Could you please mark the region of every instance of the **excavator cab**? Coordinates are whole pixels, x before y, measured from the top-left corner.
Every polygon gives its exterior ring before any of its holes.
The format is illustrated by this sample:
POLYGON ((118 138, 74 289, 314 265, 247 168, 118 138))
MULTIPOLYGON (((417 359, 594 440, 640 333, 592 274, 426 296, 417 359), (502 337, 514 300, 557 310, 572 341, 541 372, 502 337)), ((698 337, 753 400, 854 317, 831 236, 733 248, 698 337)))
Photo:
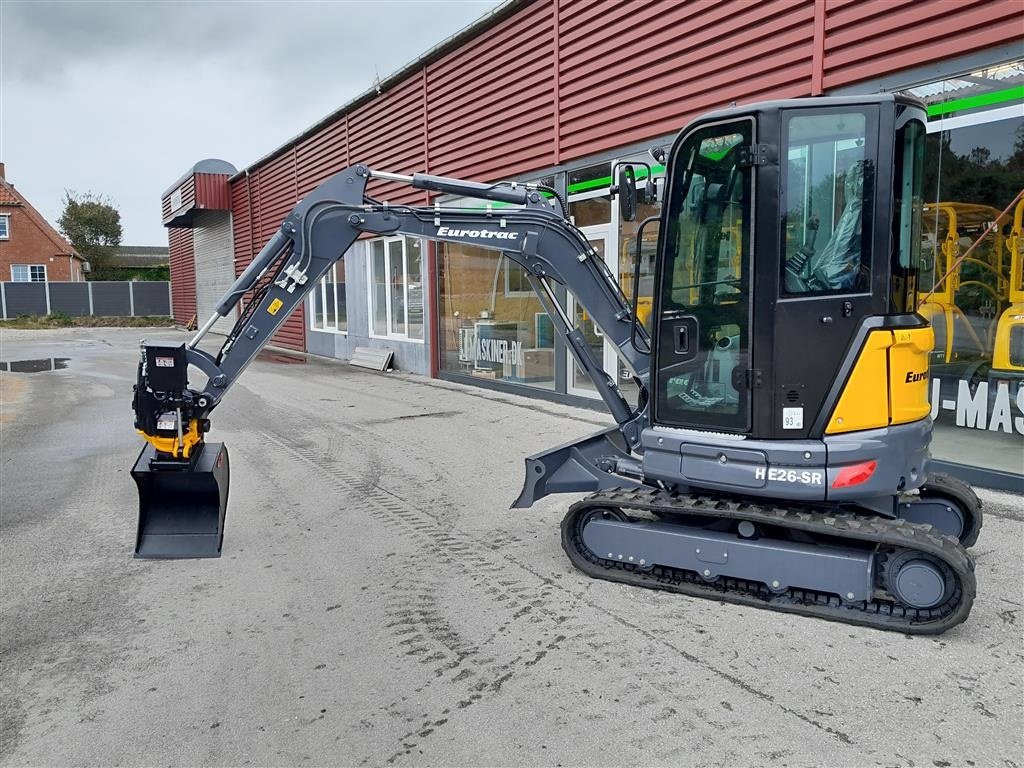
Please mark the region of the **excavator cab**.
MULTIPOLYGON (((898 99, 882 101, 873 98, 832 100, 824 107, 812 100, 771 103, 715 114, 698 120, 678 138, 670 154, 666 201, 661 231, 652 386, 653 424, 676 428, 709 430, 767 440, 822 439, 843 383, 856 361, 860 340, 873 325, 897 322, 922 339, 929 333, 915 311, 916 294, 908 288, 917 275, 921 205, 919 194, 924 128, 920 113, 898 99)), ((915 394, 919 419, 927 405, 924 387, 915 394)), ((890 428, 887 409, 871 427, 890 428)), ((917 368, 928 368, 922 356, 917 368)))

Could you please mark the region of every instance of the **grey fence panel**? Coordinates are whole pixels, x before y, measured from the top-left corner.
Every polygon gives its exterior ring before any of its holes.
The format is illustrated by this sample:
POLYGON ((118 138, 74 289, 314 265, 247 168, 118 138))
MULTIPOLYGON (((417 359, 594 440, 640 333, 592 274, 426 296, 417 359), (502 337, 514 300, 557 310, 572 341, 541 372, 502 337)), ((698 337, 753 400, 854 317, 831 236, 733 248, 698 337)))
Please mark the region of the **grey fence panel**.
POLYGON ((147 282, 137 281, 130 284, 133 292, 134 312, 135 316, 171 316, 169 283, 165 282, 147 282))
POLYGON ((50 294, 50 314, 62 313, 71 316, 86 316, 90 315, 89 286, 86 282, 49 282, 48 286, 50 294))
POLYGON ((130 284, 126 282, 92 282, 93 304, 93 316, 131 316, 131 305, 130 284))
POLYGON ((11 282, 4 285, 5 297, 6 317, 13 318, 23 315, 47 315, 46 283, 11 282))

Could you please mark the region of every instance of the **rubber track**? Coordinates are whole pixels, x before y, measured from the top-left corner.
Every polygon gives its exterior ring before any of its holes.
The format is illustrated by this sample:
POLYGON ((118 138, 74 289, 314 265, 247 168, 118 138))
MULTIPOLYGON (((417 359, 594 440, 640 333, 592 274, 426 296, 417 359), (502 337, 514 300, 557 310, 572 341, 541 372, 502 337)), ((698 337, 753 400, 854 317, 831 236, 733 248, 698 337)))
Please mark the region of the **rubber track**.
POLYGON ((962 545, 966 548, 972 547, 979 537, 983 522, 981 501, 971 486, 951 476, 940 473, 930 473, 918 491, 923 499, 932 496, 952 498, 970 518, 966 522, 967 527, 960 537, 962 545))
POLYGON ((938 533, 929 525, 849 513, 833 514, 758 504, 725 498, 678 495, 658 490, 633 490, 615 489, 594 494, 571 506, 562 523, 562 545, 575 567, 595 578, 740 604, 909 634, 939 634, 966 620, 977 592, 973 559, 956 539, 938 533), (659 566, 643 571, 637 565, 597 557, 585 547, 579 535, 578 522, 588 512, 599 509, 644 512, 661 516, 685 515, 742 520, 832 537, 875 543, 883 548, 909 549, 928 554, 947 564, 958 582, 949 600, 929 610, 906 607, 893 598, 847 603, 834 594, 796 588, 780 593, 771 592, 763 583, 722 576, 711 584, 692 571, 659 566))

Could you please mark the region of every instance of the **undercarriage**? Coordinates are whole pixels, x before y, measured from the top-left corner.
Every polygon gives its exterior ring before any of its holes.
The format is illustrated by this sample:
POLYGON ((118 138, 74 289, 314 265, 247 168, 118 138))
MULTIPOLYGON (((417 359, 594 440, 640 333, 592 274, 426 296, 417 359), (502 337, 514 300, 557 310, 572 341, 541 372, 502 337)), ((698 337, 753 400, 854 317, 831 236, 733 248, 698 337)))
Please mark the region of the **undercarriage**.
POLYGON ((973 560, 958 539, 938 532, 931 525, 849 511, 826 513, 809 506, 723 496, 675 494, 659 490, 613 490, 599 492, 571 506, 561 525, 562 546, 575 567, 592 577, 632 585, 910 634, 939 634, 967 618, 976 593, 973 560))

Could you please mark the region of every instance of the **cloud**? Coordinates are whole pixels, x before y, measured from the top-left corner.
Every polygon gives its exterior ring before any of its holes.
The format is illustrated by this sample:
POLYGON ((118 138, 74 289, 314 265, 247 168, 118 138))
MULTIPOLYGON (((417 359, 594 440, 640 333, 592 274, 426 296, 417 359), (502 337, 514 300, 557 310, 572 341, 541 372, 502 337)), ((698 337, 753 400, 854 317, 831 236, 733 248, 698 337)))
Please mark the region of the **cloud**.
POLYGON ((159 221, 159 194, 199 158, 220 157, 243 168, 370 87, 377 73, 383 78, 498 5, 495 0, 392 2, 31 2, 6 0, 0 4, 0 119, 0 159, 7 163, 7 175, 53 222, 59 215, 63 189, 92 190, 112 197, 121 207, 126 243, 155 244, 167 241, 159 221))

